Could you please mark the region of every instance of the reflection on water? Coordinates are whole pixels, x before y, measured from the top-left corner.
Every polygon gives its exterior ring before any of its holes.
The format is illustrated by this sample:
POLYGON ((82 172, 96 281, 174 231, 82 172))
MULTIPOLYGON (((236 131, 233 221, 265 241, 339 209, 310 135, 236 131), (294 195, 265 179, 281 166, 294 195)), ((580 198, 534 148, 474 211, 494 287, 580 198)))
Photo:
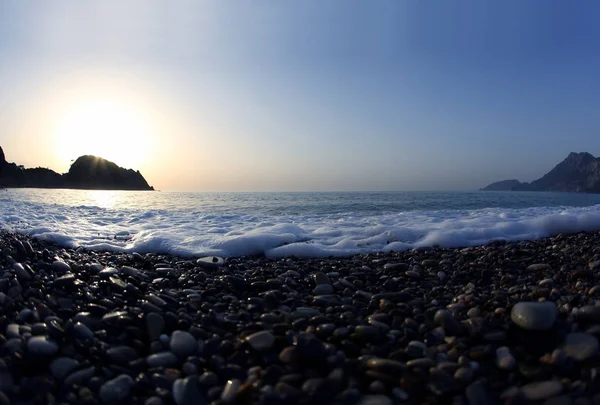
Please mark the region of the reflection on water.
POLYGON ((101 190, 91 190, 87 191, 89 200, 94 202, 94 206, 95 205, 101 208, 110 209, 114 208, 117 200, 117 193, 119 193, 115 191, 101 190))

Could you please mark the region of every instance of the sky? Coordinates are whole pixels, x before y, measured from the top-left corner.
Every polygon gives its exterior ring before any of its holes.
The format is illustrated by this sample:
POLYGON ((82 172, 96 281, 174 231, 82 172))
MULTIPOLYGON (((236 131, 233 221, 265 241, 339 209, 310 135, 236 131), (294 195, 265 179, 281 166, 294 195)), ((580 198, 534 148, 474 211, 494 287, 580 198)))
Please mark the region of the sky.
POLYGON ((596 2, 567 2, 551 0, 464 1, 442 2, 412 1, 176 1, 55 1, 1 0, 0 9, 0 141, 8 160, 29 167, 43 166, 64 173, 77 156, 92 153, 138 171, 157 189, 180 191, 338 191, 475 190, 493 181, 515 178, 526 182, 540 177, 574 150, 600 155, 600 5, 596 2))

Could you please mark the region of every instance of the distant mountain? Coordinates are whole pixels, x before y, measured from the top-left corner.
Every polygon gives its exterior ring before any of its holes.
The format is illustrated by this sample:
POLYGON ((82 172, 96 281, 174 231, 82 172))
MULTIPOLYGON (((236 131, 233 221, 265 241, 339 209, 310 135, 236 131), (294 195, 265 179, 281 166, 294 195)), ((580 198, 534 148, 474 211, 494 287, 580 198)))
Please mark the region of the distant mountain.
POLYGON ((572 152, 562 162, 557 165, 549 172, 539 179, 529 183, 522 183, 516 180, 509 180, 493 183, 481 189, 484 191, 547 191, 566 192, 589 193, 600 193, 600 158, 596 158, 592 155, 586 152, 578 153, 572 152))
POLYGON ((493 183, 489 185, 482 189, 480 190, 489 191, 509 191, 514 189, 522 184, 520 181, 513 179, 509 180, 505 180, 493 183))
POLYGON ((121 190, 154 190, 147 182, 139 171, 121 168, 114 163, 98 157, 87 155, 79 157, 71 166, 68 173, 62 175, 46 168, 26 168, 7 162, 3 151, 0 146, 0 187, 23 188, 63 188, 86 189, 121 190))

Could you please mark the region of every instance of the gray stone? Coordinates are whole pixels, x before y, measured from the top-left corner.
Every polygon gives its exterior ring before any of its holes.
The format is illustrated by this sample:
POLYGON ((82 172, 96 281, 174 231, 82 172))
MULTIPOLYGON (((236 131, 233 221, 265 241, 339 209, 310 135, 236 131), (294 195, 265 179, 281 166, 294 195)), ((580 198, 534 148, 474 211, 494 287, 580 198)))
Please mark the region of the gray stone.
POLYGON ((537 263, 539 264, 533 264, 528 266, 526 270, 529 271, 541 271, 550 269, 551 267, 550 265, 541 263, 537 263))
POLYGON ((484 383, 480 381, 475 381, 467 387, 465 392, 469 405, 488 405, 494 403, 492 398, 489 392, 484 383))
POLYGON ((56 380, 61 380, 67 376, 71 372, 79 366, 79 362, 77 360, 67 357, 61 357, 52 361, 50 365, 50 369, 51 373, 56 380))
POLYGON ((372 358, 367 360, 366 367, 370 369, 384 374, 399 375, 406 371, 407 367, 405 363, 398 361, 389 359, 379 358, 372 358))
POLYGON ((362 397, 362 398, 358 403, 358 405, 393 405, 393 402, 391 398, 385 395, 366 395, 362 397))
POLYGON ((563 347, 563 350, 567 356, 578 361, 584 361, 596 354, 598 352, 599 344, 597 338, 590 334, 584 333, 571 333, 566 336, 563 347))
POLYGON ((315 282, 316 285, 327 284, 331 284, 330 278, 324 273, 322 272, 317 272, 313 274, 313 275, 315 282))
POLYGON ((66 273, 71 271, 71 270, 70 266, 66 263, 62 261, 54 261, 52 264, 52 268, 55 272, 62 273, 66 273))
POLYGON ((254 350, 261 351, 267 351, 272 347, 275 342, 275 338, 271 332, 267 331, 260 331, 249 335, 246 339, 247 341, 254 350))
POLYGON ((132 348, 128 346, 114 346, 107 350, 106 354, 110 361, 116 364, 123 365, 127 365, 138 357, 137 352, 132 348))
POLYGON ((211 256, 207 257, 199 258, 196 262, 197 265, 203 268, 208 269, 216 269, 220 267, 224 266, 224 259, 220 257, 214 256, 211 256))
POLYGON ((85 383, 93 377, 95 373, 95 368, 93 366, 74 372, 70 374, 65 378, 64 383, 65 386, 77 385, 81 385, 85 383))
POLYGON ((120 270, 123 275, 131 277, 137 277, 139 274, 139 270, 136 269, 131 267, 126 266, 122 266, 120 270))
POLYGON ((454 318, 451 311, 447 310, 438 310, 434 316, 434 321, 437 325, 442 326, 447 334, 451 336, 460 335, 464 330, 460 323, 454 318))
POLYGON ((200 390, 198 382, 199 381, 197 376, 191 376, 184 379, 178 379, 174 382, 172 391, 174 402, 178 405, 203 405, 208 404, 207 400, 200 390))
POLYGON ((298 307, 295 311, 290 314, 290 315, 292 319, 307 318, 318 315, 320 312, 317 310, 313 308, 305 307, 298 307))
POLYGON ((76 337, 80 340, 86 340, 91 339, 94 337, 94 333, 84 324, 79 322, 77 322, 74 327, 73 331, 76 337))
POLYGON ((57 353, 59 348, 56 342, 50 340, 44 336, 35 336, 30 338, 27 342, 27 348, 30 353, 38 355, 49 356, 53 355, 57 353))
POLYGON ((516 363, 515 359, 511 353, 509 348, 504 346, 497 349, 496 352, 496 363, 499 368, 505 370, 509 370, 514 367, 516 363))
POLYGON ((165 326, 165 320, 160 314, 152 312, 147 315, 146 320, 146 326, 149 337, 151 341, 157 340, 163 331, 165 326))
POLYGON ((32 279, 31 275, 25 270, 24 266, 20 263, 14 263, 13 265, 13 269, 17 275, 17 276, 20 280, 24 280, 27 281, 32 279))
POLYGON ((123 400, 129 396, 132 387, 134 382, 131 376, 124 374, 122 374, 117 377, 113 379, 108 381, 101 386, 99 393, 100 398, 104 403, 119 402, 123 400))
POLYGON ((195 354, 198 348, 198 342, 189 332, 183 331, 178 330, 173 332, 171 336, 170 343, 170 348, 173 353, 180 358, 184 358, 191 355, 195 354))
POLYGON ((525 385, 521 388, 522 393, 524 394, 525 398, 531 401, 537 401, 552 397, 560 394, 563 388, 561 383, 556 380, 550 380, 548 381, 536 382, 525 385))
POLYGON ((511 317, 512 321, 523 329, 535 331, 543 331, 551 329, 556 321, 557 313, 556 305, 552 302, 520 302, 513 306, 511 313, 511 317))
POLYGON ((600 307, 596 306, 588 305, 589 306, 584 306, 580 308, 576 313, 575 317, 578 321, 587 322, 600 323, 600 307))
POLYGON ((234 403, 237 392, 241 386, 241 382, 237 379, 233 379, 228 381, 225 386, 222 393, 221 397, 221 401, 225 404, 229 404, 234 403))
POLYGON ((154 354, 147 357, 146 360, 147 365, 152 368, 155 367, 171 367, 176 365, 178 361, 176 356, 170 352, 162 352, 154 354))
POLYGON ((328 295, 333 293, 334 291, 333 287, 329 284, 318 284, 313 290, 313 294, 318 295, 328 295))

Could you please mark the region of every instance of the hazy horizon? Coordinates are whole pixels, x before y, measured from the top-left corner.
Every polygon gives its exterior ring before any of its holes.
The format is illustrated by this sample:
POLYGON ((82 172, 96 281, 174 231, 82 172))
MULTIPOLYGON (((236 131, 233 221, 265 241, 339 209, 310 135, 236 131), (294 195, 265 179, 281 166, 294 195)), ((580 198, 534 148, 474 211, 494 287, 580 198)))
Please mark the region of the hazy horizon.
POLYGON ((573 151, 600 155, 599 81, 600 57, 598 53, 600 5, 544 1, 474 1, 432 5, 420 2, 304 2, 300 3, 232 2, 88 1, 0 2, 0 143, 9 161, 29 167, 44 166, 61 173, 67 171, 71 160, 87 153, 142 172, 149 184, 162 191, 468 191, 510 178, 529 182, 542 176, 573 151))

